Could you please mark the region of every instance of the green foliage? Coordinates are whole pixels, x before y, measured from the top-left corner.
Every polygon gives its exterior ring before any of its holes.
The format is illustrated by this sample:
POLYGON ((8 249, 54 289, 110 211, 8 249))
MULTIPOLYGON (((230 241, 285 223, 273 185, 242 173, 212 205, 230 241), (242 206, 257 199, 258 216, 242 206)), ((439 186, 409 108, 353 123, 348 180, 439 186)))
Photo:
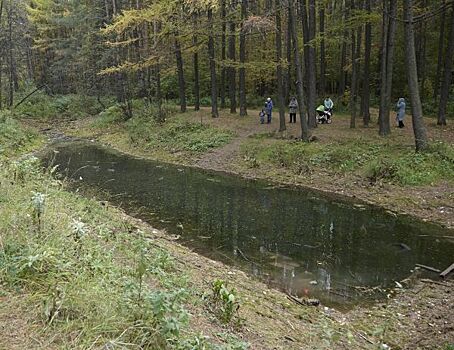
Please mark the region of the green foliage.
POLYGON ((133 144, 144 146, 150 149, 161 149, 171 153, 184 152, 192 154, 196 154, 205 152, 210 149, 220 147, 226 144, 231 140, 233 136, 232 132, 211 127, 197 123, 193 123, 186 121, 182 118, 170 118, 163 124, 157 122, 151 118, 144 119, 144 117, 137 116, 128 121, 127 126, 130 138, 133 144))
POLYGON ((228 323, 237 315, 239 307, 239 303, 237 299, 236 292, 234 288, 228 289, 226 282, 222 280, 216 279, 212 284, 212 294, 209 299, 210 304, 209 306, 211 309, 219 318, 223 323, 228 323))
MULTIPOLYGON (((51 96, 41 90, 31 96, 15 109, 15 114, 31 118, 40 119, 67 118, 83 118, 92 115, 98 114, 100 110, 100 105, 95 97, 91 96, 78 95, 74 94, 51 96)), ((17 96, 15 100, 18 100, 29 92, 25 91, 17 96)))
POLYGON ((279 141, 267 144, 262 141, 252 139, 242 149, 243 160, 250 167, 258 167, 269 164, 278 168, 285 168, 296 174, 301 174, 326 169, 341 174, 354 173, 373 183, 383 181, 394 183, 402 186, 431 184, 442 180, 453 181, 454 165, 454 146, 443 143, 434 143, 428 151, 423 153, 415 153, 412 148, 398 148, 391 144, 386 143, 372 144, 364 140, 336 142, 329 145, 325 145, 314 143, 308 144, 297 142, 279 141))
POLYGON ((18 122, 12 118, 10 111, 2 110, 0 112, 0 156, 10 154, 18 150, 26 145, 32 141, 37 136, 35 132, 22 128, 18 122))

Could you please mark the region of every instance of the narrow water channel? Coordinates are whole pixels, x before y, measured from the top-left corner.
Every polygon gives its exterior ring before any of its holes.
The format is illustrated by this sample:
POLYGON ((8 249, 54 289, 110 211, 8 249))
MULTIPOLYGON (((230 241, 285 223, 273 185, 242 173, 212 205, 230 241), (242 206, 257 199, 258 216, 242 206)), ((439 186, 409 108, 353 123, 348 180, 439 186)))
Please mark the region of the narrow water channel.
POLYGON ((238 267, 273 286, 294 294, 316 297, 331 305, 351 305, 364 299, 363 289, 395 286, 395 281, 399 281, 409 276, 417 263, 443 269, 453 262, 454 248, 453 232, 434 225, 390 214, 378 208, 342 200, 316 192, 299 189, 278 188, 266 182, 247 180, 237 177, 135 158, 86 142, 56 144, 50 154, 62 175, 72 178, 74 187, 87 186, 102 190, 101 196, 123 206, 128 211, 173 234, 179 235, 181 242, 204 255, 238 267))

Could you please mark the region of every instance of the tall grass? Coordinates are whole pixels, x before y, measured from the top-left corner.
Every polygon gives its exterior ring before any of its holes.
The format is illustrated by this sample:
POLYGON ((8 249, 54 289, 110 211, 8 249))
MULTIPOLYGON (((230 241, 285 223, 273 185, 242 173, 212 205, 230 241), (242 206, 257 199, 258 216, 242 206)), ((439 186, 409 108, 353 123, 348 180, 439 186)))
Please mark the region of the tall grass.
MULTIPOLYGON (((176 269, 174 261, 168 252, 157 246, 116 209, 66 191, 63 183, 52 176, 56 168, 42 171, 38 158, 26 155, 18 159, 2 156, 0 161, 0 284, 4 292, 23 295, 22 303, 34 320, 39 323, 43 338, 51 338, 51 347, 74 349, 96 348, 101 349, 228 349, 230 345, 220 346, 211 344, 206 338, 188 327, 189 315, 185 307, 191 295, 186 276, 176 269)), ((15 125, 15 135, 22 135, 15 125)))

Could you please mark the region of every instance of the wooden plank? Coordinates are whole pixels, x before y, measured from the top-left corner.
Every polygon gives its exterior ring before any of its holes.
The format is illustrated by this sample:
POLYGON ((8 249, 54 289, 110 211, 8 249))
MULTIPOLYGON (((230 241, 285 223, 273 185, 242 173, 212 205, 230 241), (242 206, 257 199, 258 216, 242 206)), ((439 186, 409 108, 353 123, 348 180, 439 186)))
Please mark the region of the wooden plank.
POLYGON ((445 278, 448 274, 454 270, 454 263, 451 264, 451 265, 442 272, 440 273, 440 277, 443 278, 445 278))

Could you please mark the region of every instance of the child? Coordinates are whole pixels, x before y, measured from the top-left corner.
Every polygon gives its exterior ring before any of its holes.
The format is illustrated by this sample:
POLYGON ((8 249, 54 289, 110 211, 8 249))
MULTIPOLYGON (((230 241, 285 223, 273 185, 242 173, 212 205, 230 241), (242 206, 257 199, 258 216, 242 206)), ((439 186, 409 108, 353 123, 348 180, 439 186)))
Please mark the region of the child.
POLYGON ((264 124, 265 120, 265 116, 266 114, 264 110, 263 108, 259 114, 260 122, 260 124, 264 124))

